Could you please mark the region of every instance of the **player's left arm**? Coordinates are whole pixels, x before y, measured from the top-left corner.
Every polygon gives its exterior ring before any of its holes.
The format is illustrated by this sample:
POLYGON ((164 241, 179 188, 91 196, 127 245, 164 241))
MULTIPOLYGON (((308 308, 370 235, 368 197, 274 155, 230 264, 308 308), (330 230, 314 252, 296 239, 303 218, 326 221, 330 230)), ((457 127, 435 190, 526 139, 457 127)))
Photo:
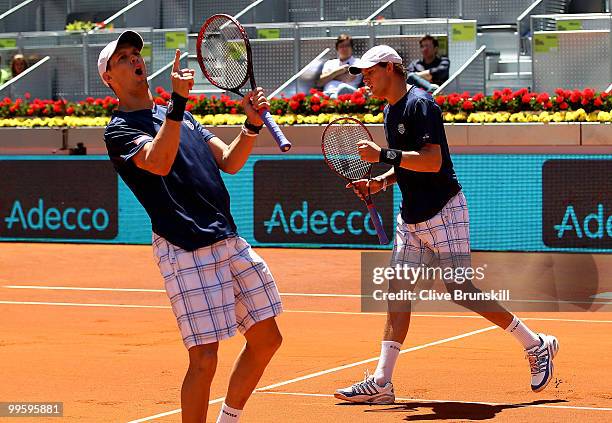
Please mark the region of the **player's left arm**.
MULTIPOLYGON (((235 174, 244 166, 253 148, 257 136, 252 134, 250 135, 242 131, 229 145, 217 137, 210 139, 209 144, 218 166, 223 171, 230 174, 235 174)), ((263 122, 257 110, 264 108, 269 108, 270 104, 265 96, 262 88, 258 88, 248 93, 242 100, 242 105, 249 122, 256 126, 262 126, 263 122)))

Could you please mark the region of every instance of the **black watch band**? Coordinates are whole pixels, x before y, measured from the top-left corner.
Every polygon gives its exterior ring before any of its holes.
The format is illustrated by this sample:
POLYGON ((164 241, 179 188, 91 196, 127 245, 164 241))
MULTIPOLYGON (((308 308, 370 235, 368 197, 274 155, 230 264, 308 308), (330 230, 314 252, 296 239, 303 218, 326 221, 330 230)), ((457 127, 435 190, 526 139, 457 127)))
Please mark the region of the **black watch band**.
POLYGON ((263 125, 257 126, 251 123, 247 120, 245 120, 244 125, 244 127, 248 129, 250 131, 258 134, 263 127, 263 125))

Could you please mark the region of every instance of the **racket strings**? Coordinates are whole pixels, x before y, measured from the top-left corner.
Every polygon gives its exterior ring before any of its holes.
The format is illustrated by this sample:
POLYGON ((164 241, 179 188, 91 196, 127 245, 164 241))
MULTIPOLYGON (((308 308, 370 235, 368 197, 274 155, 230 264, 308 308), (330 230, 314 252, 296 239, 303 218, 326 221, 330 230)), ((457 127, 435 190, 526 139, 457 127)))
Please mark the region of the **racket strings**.
POLYGON ((243 34, 240 30, 231 20, 222 17, 218 17, 208 24, 202 39, 201 50, 203 64, 209 77, 216 85, 229 90, 240 88, 246 80, 248 72, 248 60, 247 49, 243 34))
POLYGON ((344 177, 351 180, 357 180, 365 177, 370 174, 371 164, 362 160, 359 155, 358 151, 357 142, 363 140, 368 140, 370 135, 359 125, 350 121, 338 121, 327 129, 323 143, 325 157, 329 165, 338 173, 344 177))

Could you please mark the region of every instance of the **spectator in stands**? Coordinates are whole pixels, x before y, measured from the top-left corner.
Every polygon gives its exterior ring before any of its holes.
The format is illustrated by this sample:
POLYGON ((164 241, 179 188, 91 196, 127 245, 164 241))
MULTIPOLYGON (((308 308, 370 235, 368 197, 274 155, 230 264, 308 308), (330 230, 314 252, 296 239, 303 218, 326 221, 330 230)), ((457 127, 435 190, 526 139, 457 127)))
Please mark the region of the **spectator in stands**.
POLYGON ((348 68, 358 59, 353 56, 353 49, 354 47, 353 40, 348 34, 342 34, 336 39, 335 48, 337 52, 338 58, 329 60, 324 64, 318 85, 323 86, 323 92, 333 98, 337 98, 338 95, 345 94, 350 94, 357 90, 362 82, 362 75, 352 75, 348 72, 348 68))
POLYGON ((449 78, 449 70, 450 62, 448 58, 438 56, 438 51, 439 45, 438 40, 430 35, 426 35, 420 39, 419 43, 422 56, 422 59, 411 62, 407 68, 408 72, 407 82, 415 86, 422 88, 431 93, 433 92, 449 78))
POLYGON ((12 59, 11 62, 11 69, 12 77, 14 77, 20 74, 25 71, 28 67, 28 63, 25 58, 23 54, 15 54, 12 59))
POLYGON ((0 57, 0 85, 1 85, 7 82, 11 77, 11 76, 8 70, 2 67, 1 59, 1 55, 0 57))

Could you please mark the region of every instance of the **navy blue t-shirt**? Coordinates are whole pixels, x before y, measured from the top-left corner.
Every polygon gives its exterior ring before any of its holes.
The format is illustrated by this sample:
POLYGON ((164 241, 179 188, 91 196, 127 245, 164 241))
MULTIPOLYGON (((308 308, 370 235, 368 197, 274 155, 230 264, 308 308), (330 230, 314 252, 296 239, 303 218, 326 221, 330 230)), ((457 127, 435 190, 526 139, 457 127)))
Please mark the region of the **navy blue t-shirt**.
POLYGON ((153 140, 165 120, 166 108, 156 105, 152 109, 129 112, 115 111, 106 129, 104 137, 109 156, 120 176, 146 210, 151 220, 153 231, 173 244, 190 251, 206 246, 236 234, 236 226, 230 212, 230 201, 229 194, 222 180, 220 171, 208 143, 215 136, 200 125, 190 113, 186 112, 180 129, 180 145, 170 172, 167 176, 159 176, 138 168, 131 159, 148 142, 153 140))
POLYGON ((418 172, 395 166, 394 170, 397 177, 397 182, 402 193, 402 200, 401 217, 407 223, 418 223, 429 219, 436 215, 452 197, 462 190, 454 171, 445 134, 441 110, 430 95, 419 89, 411 87, 406 95, 394 105, 387 105, 384 111, 384 126, 387 140, 390 148, 406 151, 418 151, 427 143, 440 145, 442 157, 441 169, 437 172, 418 172))

